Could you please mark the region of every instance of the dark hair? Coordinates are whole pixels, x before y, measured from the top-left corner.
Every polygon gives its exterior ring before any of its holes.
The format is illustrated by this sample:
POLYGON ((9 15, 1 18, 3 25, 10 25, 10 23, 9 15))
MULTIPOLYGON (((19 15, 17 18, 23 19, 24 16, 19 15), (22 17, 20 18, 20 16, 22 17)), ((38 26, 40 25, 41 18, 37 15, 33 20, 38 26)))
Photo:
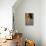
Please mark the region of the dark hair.
POLYGON ((28 13, 28 14, 31 20, 32 18, 33 20, 33 13, 28 13))
POLYGON ((35 46, 35 44, 33 45, 35 46))

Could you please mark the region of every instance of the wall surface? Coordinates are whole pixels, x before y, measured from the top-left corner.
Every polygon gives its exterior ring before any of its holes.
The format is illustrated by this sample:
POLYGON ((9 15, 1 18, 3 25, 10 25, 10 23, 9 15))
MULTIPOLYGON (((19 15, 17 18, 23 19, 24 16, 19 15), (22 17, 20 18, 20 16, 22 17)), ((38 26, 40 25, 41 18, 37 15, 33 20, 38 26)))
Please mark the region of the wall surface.
MULTIPOLYGON (((13 16, 12 11, 12 7, 16 1, 17 0, 0 0, 0 28, 0 32, 2 32, 0 36, 0 38, 6 38, 4 37, 10 35, 10 33, 7 29, 7 32, 3 31, 5 29, 3 29, 4 27, 9 29, 10 31, 12 28, 12 22, 13 24, 12 18, 12 14, 13 16), (1 29, 2 26, 3 28, 1 29)), ((8 36, 7 38, 9 38, 8 36)))
POLYGON ((46 46, 46 0, 42 0, 41 4, 42 2, 41 9, 41 36, 42 46, 46 46))
POLYGON ((12 7, 16 1, 17 0, 0 0, 0 27, 8 27, 6 28, 12 29, 12 7))
POLYGON ((26 38, 29 39, 34 40, 36 45, 37 46, 41 46, 41 1, 39 0, 23 0, 23 2, 15 9, 14 13, 15 17, 14 15, 15 21, 15 28, 19 31, 17 32, 22 32, 24 34, 25 40, 26 38), (34 13, 34 25, 33 26, 29 25, 31 26, 26 26, 25 23, 25 13, 29 13, 28 12, 34 13))

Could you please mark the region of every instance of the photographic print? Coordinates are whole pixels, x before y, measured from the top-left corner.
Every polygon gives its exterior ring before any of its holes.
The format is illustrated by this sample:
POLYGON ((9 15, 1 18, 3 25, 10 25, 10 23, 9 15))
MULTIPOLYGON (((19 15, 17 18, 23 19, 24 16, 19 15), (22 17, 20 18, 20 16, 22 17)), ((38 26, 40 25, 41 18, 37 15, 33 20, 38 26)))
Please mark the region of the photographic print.
POLYGON ((33 13, 25 13, 25 25, 33 25, 33 13))

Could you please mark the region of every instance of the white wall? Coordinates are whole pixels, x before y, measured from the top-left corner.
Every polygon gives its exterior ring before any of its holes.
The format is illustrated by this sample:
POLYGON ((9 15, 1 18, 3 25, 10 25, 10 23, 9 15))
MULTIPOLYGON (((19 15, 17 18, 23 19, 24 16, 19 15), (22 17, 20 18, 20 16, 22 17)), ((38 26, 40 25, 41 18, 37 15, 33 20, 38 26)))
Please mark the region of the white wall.
POLYGON ((42 2, 41 9, 41 36, 42 40, 41 38, 42 42, 42 46, 46 46, 46 0, 42 0, 41 4, 42 2))
POLYGON ((13 4, 17 1, 15 0, 0 0, 0 27, 6 27, 10 29, 12 28, 12 8, 13 4))
POLYGON ((35 41, 36 45, 37 46, 42 46, 40 45, 41 43, 41 1, 39 0, 23 0, 23 2, 16 8, 14 13, 15 17, 15 26, 18 31, 23 33, 25 38, 27 37, 27 38, 35 41), (32 26, 26 26, 25 23, 25 14, 26 12, 30 12, 34 13, 34 25, 32 26))

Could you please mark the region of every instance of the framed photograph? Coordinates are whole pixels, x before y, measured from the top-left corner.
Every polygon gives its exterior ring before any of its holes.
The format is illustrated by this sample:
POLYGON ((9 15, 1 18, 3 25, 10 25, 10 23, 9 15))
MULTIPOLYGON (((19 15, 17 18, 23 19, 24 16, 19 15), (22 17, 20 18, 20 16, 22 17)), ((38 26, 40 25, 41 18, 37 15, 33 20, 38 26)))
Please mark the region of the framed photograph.
POLYGON ((33 25, 33 13, 25 13, 25 25, 33 25))

